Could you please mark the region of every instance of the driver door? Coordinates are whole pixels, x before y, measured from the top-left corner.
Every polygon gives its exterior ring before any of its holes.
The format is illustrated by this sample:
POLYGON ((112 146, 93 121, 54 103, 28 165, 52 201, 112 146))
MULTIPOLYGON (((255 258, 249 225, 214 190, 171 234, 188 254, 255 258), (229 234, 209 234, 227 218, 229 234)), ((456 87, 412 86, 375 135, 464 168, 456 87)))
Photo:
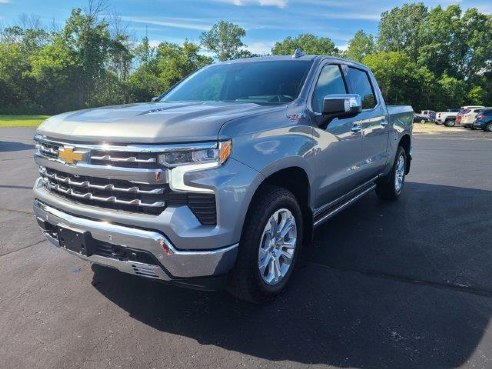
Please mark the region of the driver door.
POLYGON ((363 181, 360 169, 363 156, 362 149, 362 127, 356 123, 358 117, 335 118, 328 122, 324 121, 321 113, 324 97, 333 94, 348 94, 347 83, 340 65, 336 64, 325 64, 321 69, 319 76, 311 97, 311 108, 316 115, 313 133, 317 144, 317 156, 314 162, 316 176, 314 182, 316 193, 314 206, 318 208, 337 199, 353 189, 363 181))

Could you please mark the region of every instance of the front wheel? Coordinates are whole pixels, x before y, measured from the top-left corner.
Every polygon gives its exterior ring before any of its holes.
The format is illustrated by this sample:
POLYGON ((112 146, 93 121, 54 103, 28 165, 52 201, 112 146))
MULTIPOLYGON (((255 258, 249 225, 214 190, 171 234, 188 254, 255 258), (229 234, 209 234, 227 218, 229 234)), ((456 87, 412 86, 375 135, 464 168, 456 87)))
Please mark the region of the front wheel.
POLYGON ((379 181, 376 187, 376 193, 381 199, 388 200, 395 200, 399 197, 402 192, 404 186, 405 180, 405 176, 407 157, 406 153, 403 147, 399 145, 396 157, 390 173, 379 181))
POLYGON ((228 289, 232 294, 241 299, 257 303, 270 299, 279 294, 285 287, 292 273, 302 245, 303 219, 300 207, 294 195, 289 191, 283 188, 272 186, 264 186, 254 200, 248 213, 239 247, 237 262, 230 276, 228 289))
POLYGON ((490 123, 488 123, 485 128, 484 130, 488 132, 492 132, 492 122, 490 123))
POLYGON ((455 125, 455 121, 453 120, 446 120, 445 123, 444 123, 446 127, 454 127, 455 125))

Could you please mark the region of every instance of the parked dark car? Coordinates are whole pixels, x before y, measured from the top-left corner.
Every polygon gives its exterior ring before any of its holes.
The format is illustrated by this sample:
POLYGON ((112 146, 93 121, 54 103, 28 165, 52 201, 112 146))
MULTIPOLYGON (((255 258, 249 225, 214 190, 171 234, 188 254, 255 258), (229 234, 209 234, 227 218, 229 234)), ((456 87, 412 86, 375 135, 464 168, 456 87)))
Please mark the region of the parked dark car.
POLYGON ((485 109, 478 114, 474 123, 473 124, 473 128, 478 129, 482 129, 488 132, 492 132, 492 109, 485 109))
POLYGON ((414 114, 413 122, 415 122, 424 123, 428 121, 428 118, 425 116, 421 114, 414 114))

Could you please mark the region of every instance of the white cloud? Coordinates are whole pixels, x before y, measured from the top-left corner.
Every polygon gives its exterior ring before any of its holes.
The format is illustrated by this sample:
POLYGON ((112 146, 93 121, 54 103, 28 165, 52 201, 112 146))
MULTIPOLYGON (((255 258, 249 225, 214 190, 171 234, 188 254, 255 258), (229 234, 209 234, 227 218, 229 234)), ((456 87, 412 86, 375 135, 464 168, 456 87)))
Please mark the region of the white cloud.
POLYGON ((271 50, 275 43, 275 41, 257 41, 255 42, 247 43, 247 48, 251 53, 261 55, 270 54, 271 50))
POLYGON ((202 31, 206 31, 210 29, 212 25, 204 23, 197 19, 191 18, 170 18, 160 17, 156 18, 152 17, 142 17, 126 16, 122 16, 121 19, 130 22, 141 23, 151 25, 183 29, 188 29, 202 31))
POLYGON ((6 4, 10 2, 10 0, 0 0, 0 4, 6 4))
POLYGON ((159 40, 157 40, 151 39, 153 40, 149 40, 149 46, 152 47, 156 47, 163 41, 159 40))
POLYGON ((276 6, 280 8, 284 8, 287 4, 287 0, 259 0, 260 5, 265 6, 276 6))
POLYGON ((492 5, 480 4, 477 5, 473 7, 475 7, 481 12, 487 14, 492 15, 492 5))
POLYGON ((214 1, 232 4, 237 6, 252 5, 269 6, 273 6, 281 8, 284 8, 287 4, 288 0, 216 0, 214 1))
POLYGON ((348 43, 340 45, 336 45, 337 48, 341 51, 346 51, 348 48, 348 43))
POLYGON ((342 13, 328 13, 324 14, 322 13, 318 13, 320 17, 327 19, 356 20, 370 20, 379 21, 380 19, 380 14, 379 12, 375 13, 369 13, 349 12, 346 12, 342 13))

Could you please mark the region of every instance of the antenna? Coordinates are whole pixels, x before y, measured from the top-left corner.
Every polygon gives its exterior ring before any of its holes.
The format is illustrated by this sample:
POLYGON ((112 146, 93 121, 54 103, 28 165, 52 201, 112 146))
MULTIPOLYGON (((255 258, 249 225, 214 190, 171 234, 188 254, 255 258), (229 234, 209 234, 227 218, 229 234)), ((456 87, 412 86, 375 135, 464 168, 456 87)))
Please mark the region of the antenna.
POLYGON ((297 48, 292 56, 294 58, 298 58, 304 56, 304 53, 303 53, 301 48, 297 48))

